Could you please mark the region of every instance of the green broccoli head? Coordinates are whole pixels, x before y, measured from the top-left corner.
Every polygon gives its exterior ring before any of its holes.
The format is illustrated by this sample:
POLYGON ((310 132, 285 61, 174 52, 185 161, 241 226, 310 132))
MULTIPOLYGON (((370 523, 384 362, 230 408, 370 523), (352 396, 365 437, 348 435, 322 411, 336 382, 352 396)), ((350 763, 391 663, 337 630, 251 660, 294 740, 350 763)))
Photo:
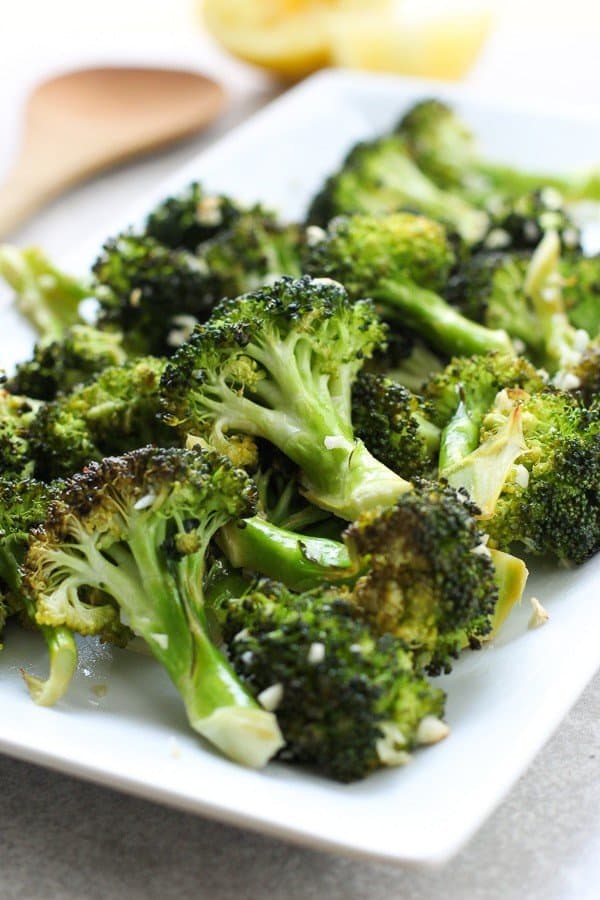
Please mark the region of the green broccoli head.
POLYGON ((82 300, 91 296, 90 286, 82 279, 78 279, 58 269, 38 247, 21 249, 8 245, 0 245, 0 275, 15 292, 17 308, 31 323, 44 338, 56 338, 61 336, 65 328, 80 322, 79 309, 82 300))
POLYGON ((46 401, 55 399, 58 393, 67 393, 110 366, 118 366, 125 363, 127 356, 122 346, 122 334, 102 331, 84 324, 67 328, 62 337, 37 343, 31 359, 18 365, 15 374, 7 380, 6 387, 11 393, 20 394, 46 401))
POLYGON ((203 242, 213 238, 222 231, 227 230, 237 219, 246 210, 235 201, 223 195, 209 195, 198 182, 193 182, 180 193, 169 197, 156 206, 147 218, 145 230, 147 235, 169 248, 184 248, 193 252, 203 242))
POLYGON ((406 141, 400 134, 390 134, 369 142, 360 143, 353 148, 339 172, 329 178, 321 192, 313 200, 306 219, 311 224, 326 226, 334 216, 361 213, 378 216, 402 210, 417 212, 445 223, 468 243, 474 243, 481 239, 488 226, 488 216, 460 197, 439 188, 413 161, 406 141))
POLYGON ((184 341, 197 321, 202 321, 210 315, 214 301, 209 287, 210 279, 205 262, 185 250, 176 250, 163 246, 147 235, 140 236, 130 233, 121 235, 105 244, 101 255, 93 266, 95 282, 94 290, 100 304, 99 326, 104 329, 122 331, 124 347, 132 354, 146 354, 167 355, 184 341))
POLYGON ((327 232, 315 236, 307 253, 306 270, 316 276, 333 278, 342 282, 352 297, 358 298, 371 295, 374 288, 383 280, 410 281, 432 291, 439 291, 444 286, 455 258, 443 227, 430 219, 410 213, 396 213, 382 217, 359 215, 337 218, 330 223, 327 232))
POLYGON ((147 642, 154 656, 164 666, 182 696, 191 726, 232 758, 249 765, 263 765, 282 743, 274 717, 263 711, 246 692, 210 638, 203 592, 205 559, 212 536, 224 523, 254 511, 254 488, 245 473, 214 453, 148 447, 89 465, 83 473, 69 480, 50 508, 44 524, 34 531, 24 563, 25 584, 36 604, 36 619, 42 625, 66 625, 84 634, 107 634, 126 625, 147 642))
POLYGON ((431 422, 431 410, 423 398, 410 392, 407 388, 384 376, 361 372, 353 388, 352 416, 355 432, 375 457, 401 476, 409 479, 430 474, 436 464, 440 435, 439 429, 431 422))
POLYGON ((573 368, 572 373, 573 378, 566 377, 565 389, 570 389, 569 380, 573 389, 578 389, 587 405, 591 404, 600 394, 600 336, 592 341, 584 352, 578 364, 573 368))
POLYGON ((313 275, 334 278, 343 283, 353 298, 368 296, 376 299, 384 316, 404 329, 411 329, 433 346, 449 354, 486 353, 496 350, 512 351, 510 341, 505 331, 493 331, 467 319, 446 303, 436 291, 444 286, 455 258, 443 227, 429 219, 409 213, 397 213, 382 217, 360 215, 332 220, 327 231, 309 235, 309 249, 305 268, 313 275))
POLYGON ((299 279, 282 278, 272 286, 220 304, 209 322, 197 328, 192 337, 169 362, 161 383, 166 416, 171 423, 205 436, 220 452, 227 451, 233 434, 269 440, 301 468, 305 494, 317 505, 350 520, 364 507, 381 504, 406 488, 405 482, 374 459, 354 436, 351 418, 351 389, 357 373, 377 345, 385 341, 385 330, 368 301, 350 302, 346 291, 334 281, 306 277, 299 279))
POLYGON ((17 477, 23 475, 31 475, 32 467, 29 442, 29 430, 40 404, 26 396, 20 396, 12 394, 0 387, 0 477, 17 477))
POLYGON ((34 461, 36 477, 46 480, 73 474, 93 460, 100 460, 103 456, 121 453, 147 443, 170 445, 177 441, 177 433, 160 422, 159 383, 165 368, 165 361, 152 357, 141 358, 130 361, 122 366, 107 368, 92 381, 51 402, 41 405, 31 422, 27 433, 31 457, 34 461))
POLYGON ((585 330, 593 339, 600 337, 600 254, 589 257, 578 255, 569 256, 561 260, 559 267, 560 274, 563 280, 562 290, 565 307, 570 321, 576 328, 585 330))
POLYGON ((503 427, 515 408, 519 411, 524 442, 523 452, 516 458, 497 501, 492 517, 484 524, 494 545, 507 550, 515 543, 524 545, 530 553, 551 555, 563 563, 580 564, 600 549, 600 418, 594 405, 588 410, 574 394, 548 388, 535 394, 519 391, 503 393, 483 421, 481 444, 492 440, 503 427))
POLYGON ((433 421, 440 428, 446 427, 454 415, 461 401, 466 407, 471 418, 475 423, 478 432, 483 415, 491 408, 497 394, 505 388, 520 388, 532 392, 542 390, 546 385, 546 376, 525 359, 521 357, 511 357, 501 354, 494 354, 487 356, 454 358, 443 371, 432 376, 424 387, 424 396, 429 403, 433 421))
POLYGON ((418 744, 428 742, 427 727, 435 724, 438 739, 447 733, 447 728, 439 721, 444 705, 443 691, 433 688, 414 672, 410 656, 394 636, 374 637, 357 615, 357 609, 344 592, 322 589, 295 595, 278 583, 262 582, 238 599, 225 599, 215 610, 235 670, 254 695, 275 711, 286 742, 279 758, 309 766, 344 783, 360 779, 383 765, 398 765, 409 761, 408 751, 418 744))
POLYGON ((300 267, 300 253, 303 242, 303 231, 298 225, 283 225, 274 213, 257 205, 236 219, 229 228, 199 248, 198 254, 210 273, 208 292, 213 304, 224 297, 234 297, 269 284, 278 277, 285 275, 297 277, 301 274, 300 267))
POLYGON ((408 150, 418 166, 435 184, 444 189, 451 190, 461 187, 466 174, 477 164, 479 155, 476 140, 473 133, 448 105, 438 99, 427 99, 417 103, 402 117, 396 128, 396 133, 404 139, 408 150))
POLYGON ((354 592, 355 601, 377 634, 395 634, 432 673, 449 670, 452 659, 467 645, 477 646, 489 633, 498 595, 493 567, 483 534, 475 517, 477 510, 469 501, 466 494, 444 484, 419 482, 415 490, 402 496, 395 505, 386 509, 363 514, 344 534, 352 557, 367 561, 368 572, 358 580, 354 592))

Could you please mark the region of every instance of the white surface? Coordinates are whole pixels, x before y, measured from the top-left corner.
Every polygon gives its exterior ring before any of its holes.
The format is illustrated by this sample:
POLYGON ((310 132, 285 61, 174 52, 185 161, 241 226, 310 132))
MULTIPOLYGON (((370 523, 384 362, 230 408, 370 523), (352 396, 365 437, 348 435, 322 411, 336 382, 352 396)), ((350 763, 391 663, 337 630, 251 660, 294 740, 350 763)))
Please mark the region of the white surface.
MULTIPOLYGON (((440 862, 453 854, 506 792, 551 733, 592 674, 598 662, 599 613, 596 598, 600 559, 579 570, 532 577, 529 589, 551 610, 551 623, 536 632, 526 631, 529 608, 518 609, 493 647, 464 657, 444 683, 449 693, 447 717, 454 731, 449 741, 418 754, 405 770, 382 772, 357 785, 341 786, 275 764, 262 774, 244 771, 207 751, 187 729, 174 691, 154 662, 122 652, 86 649, 73 691, 58 710, 41 710, 27 700, 16 669, 26 659, 43 664, 33 636, 18 635, 8 642, 0 672, 0 744, 9 752, 186 808, 308 842, 336 846, 351 852, 416 863, 440 862), (95 682, 109 685, 102 700, 89 690, 95 682), (576 648, 565 667, 557 666, 566 646, 576 648), (174 734, 182 751, 177 758, 170 753, 174 734)), ((391 123, 411 99, 435 92, 453 98, 493 152, 519 163, 555 166, 592 164, 600 146, 600 120, 582 116, 555 118, 482 103, 459 91, 358 76, 324 74, 288 95, 172 178, 168 188, 200 176, 211 186, 276 204, 289 216, 300 214, 310 193, 353 141, 391 123)), ((87 263, 103 234, 98 234, 71 258, 71 265, 87 263)), ((114 228, 125 225, 142 211, 133 208, 114 222, 114 228)), ((158 185, 152 195, 162 196, 166 185, 158 185)))

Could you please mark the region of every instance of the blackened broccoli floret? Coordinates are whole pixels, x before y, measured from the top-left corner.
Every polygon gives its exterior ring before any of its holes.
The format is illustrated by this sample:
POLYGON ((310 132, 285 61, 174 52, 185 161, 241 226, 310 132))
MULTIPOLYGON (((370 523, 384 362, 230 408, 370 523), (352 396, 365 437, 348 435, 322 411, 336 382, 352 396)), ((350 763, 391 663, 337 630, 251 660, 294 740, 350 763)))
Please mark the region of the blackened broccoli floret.
POLYGON ((84 634, 101 634, 123 621, 147 642, 154 656, 165 667, 181 695, 192 727, 232 758, 251 766, 262 766, 282 744, 274 716, 262 710, 244 689, 211 639, 203 595, 205 558, 210 540, 221 525, 253 510, 254 490, 247 476, 215 453, 145 447, 120 457, 108 457, 67 482, 57 499, 51 505, 43 525, 34 531, 24 564, 25 586, 36 602, 36 620, 43 625, 66 625, 84 634), (98 592, 105 602, 91 606, 88 591, 98 592))
POLYGON ((430 421, 431 411, 423 398, 410 392, 407 388, 388 378, 361 372, 353 388, 352 418, 356 435, 362 440, 373 455, 391 469, 406 478, 429 475, 436 465, 440 434, 439 428, 430 421))
POLYGON ((393 633, 433 672, 449 670, 452 659, 468 644, 477 645, 490 634, 498 593, 493 566, 484 542, 484 536, 475 518, 477 511, 465 495, 444 484, 421 483, 417 489, 401 497, 393 507, 373 513, 364 513, 346 532, 345 537, 352 557, 367 560, 368 570, 358 581, 354 591, 356 601, 377 634, 393 633))
POLYGON ((198 182, 193 182, 180 193, 169 197, 156 206, 147 219, 145 231, 152 238, 170 248, 184 248, 194 252, 200 244, 214 237, 231 226, 245 209, 232 199, 223 195, 209 195, 198 182))
POLYGON ((240 598, 221 602, 216 611, 234 668, 253 694, 275 711, 286 743, 279 758, 306 765, 345 783, 361 778, 383 765, 399 765, 409 761, 408 751, 420 743, 430 743, 425 734, 436 724, 437 740, 449 731, 439 720, 444 708, 443 691, 433 688, 413 671, 412 661, 400 641, 390 635, 375 638, 357 616, 356 608, 343 592, 322 590, 294 595, 281 585, 263 582, 240 598))
POLYGON ((61 337, 36 343, 31 360, 18 364, 15 374, 7 380, 6 387, 12 394, 22 394, 44 401, 54 400, 58 393, 67 393, 109 366, 117 366, 125 363, 127 356, 122 346, 122 334, 97 330, 89 325, 71 325, 61 337))
POLYGON ((146 354, 167 355, 184 341, 195 324, 211 314, 213 303, 206 266, 200 259, 183 249, 174 250, 160 244, 148 236, 128 233, 108 241, 93 268, 95 280, 94 291, 100 302, 99 327, 123 332, 123 345, 131 354, 146 354))

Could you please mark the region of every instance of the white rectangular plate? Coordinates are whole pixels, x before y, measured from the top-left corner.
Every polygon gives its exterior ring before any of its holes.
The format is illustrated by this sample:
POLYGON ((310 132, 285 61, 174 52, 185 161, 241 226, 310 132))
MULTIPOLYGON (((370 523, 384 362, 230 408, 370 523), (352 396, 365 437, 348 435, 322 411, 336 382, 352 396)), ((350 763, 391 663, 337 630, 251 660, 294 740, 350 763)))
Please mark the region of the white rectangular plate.
MULTIPOLYGON (((181 703, 166 676, 150 658, 83 642, 78 673, 69 696, 54 709, 39 709, 29 700, 17 668, 22 665, 41 673, 46 661, 39 638, 10 629, 0 661, 0 749, 5 752, 189 810, 298 841, 403 863, 430 864, 445 861, 461 847, 523 772, 589 680, 599 661, 600 606, 597 601, 600 560, 594 560, 578 570, 533 574, 527 592, 538 596, 551 612, 548 626, 528 632, 529 603, 516 610, 493 647, 463 656, 450 676, 439 680, 448 692, 447 718, 453 733, 443 744, 418 752, 406 769, 382 771, 363 782, 345 787, 276 763, 261 773, 244 770, 215 755, 188 729, 181 703)), ((413 100, 434 94, 449 99, 481 135, 487 150, 500 159, 551 170, 591 165, 600 157, 600 120, 596 117, 540 112, 484 101, 459 89, 428 83, 341 73, 321 73, 286 95, 159 187, 136 214, 142 215, 157 199, 198 177, 210 187, 277 206, 288 217, 302 216, 310 195, 339 163, 351 144, 392 124, 413 100)), ((32 338, 21 322, 4 311, 2 349, 5 364, 26 354, 32 338)), ((94 236, 70 259, 61 261, 82 272, 93 258, 105 233, 94 236)), ((115 221, 114 231, 129 225, 130 221, 115 221)))

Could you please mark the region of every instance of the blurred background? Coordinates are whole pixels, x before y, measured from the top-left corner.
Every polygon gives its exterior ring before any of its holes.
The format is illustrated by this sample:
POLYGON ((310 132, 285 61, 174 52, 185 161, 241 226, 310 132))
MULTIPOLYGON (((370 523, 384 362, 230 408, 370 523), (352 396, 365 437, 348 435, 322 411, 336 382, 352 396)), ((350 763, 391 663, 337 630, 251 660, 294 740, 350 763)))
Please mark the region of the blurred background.
POLYGON ((42 239, 50 251, 60 251, 81 233, 81 219, 92 209, 96 224, 116 206, 142 194, 148 184, 196 154, 199 150, 301 77, 322 66, 338 65, 464 82, 479 93, 553 105, 599 106, 598 45, 600 34, 600 5, 594 0, 570 0, 569 4, 535 0, 299 0, 107 0, 100 3, 83 3, 78 0, 4 0, 0 33, 0 183, 17 151, 21 112, 28 93, 38 80, 69 68, 94 65, 152 65, 184 68, 209 74, 225 88, 229 99, 223 115, 199 137, 69 193, 68 215, 63 201, 54 204, 13 237, 20 243, 42 239))

